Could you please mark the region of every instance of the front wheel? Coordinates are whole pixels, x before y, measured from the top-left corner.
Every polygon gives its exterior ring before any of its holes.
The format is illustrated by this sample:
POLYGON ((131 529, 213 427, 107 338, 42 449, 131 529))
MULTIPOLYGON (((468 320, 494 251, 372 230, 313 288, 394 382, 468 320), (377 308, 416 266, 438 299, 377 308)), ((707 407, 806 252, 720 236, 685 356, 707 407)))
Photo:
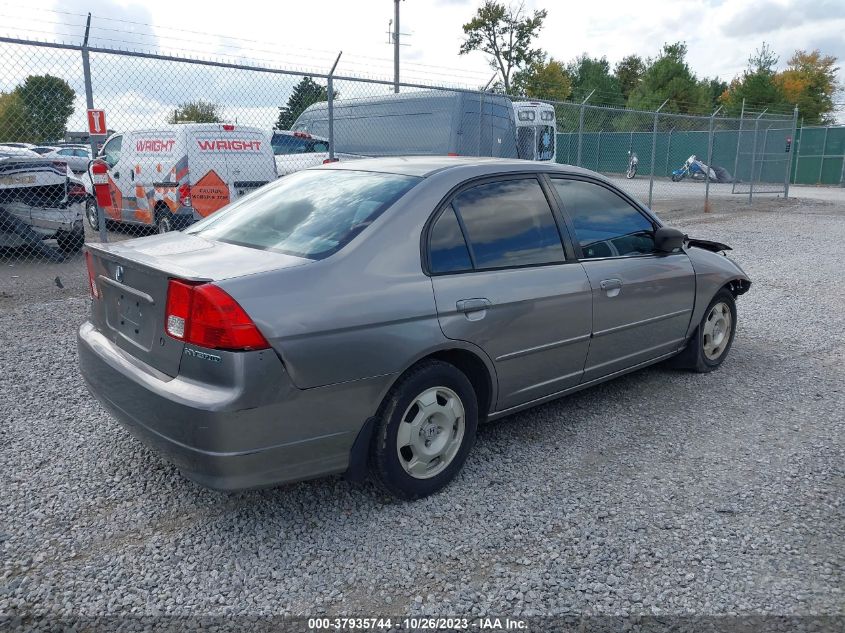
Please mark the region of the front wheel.
POLYGON ((635 164, 629 164, 629 166, 626 172, 626 178, 628 179, 632 179, 636 176, 637 170, 637 165, 635 164))
POLYGON ((721 365, 727 356, 732 345, 736 331, 737 317, 735 298, 729 290, 723 289, 716 294, 709 304, 699 325, 679 359, 681 365, 700 373, 704 373, 712 371, 721 365))
POLYGON ((672 181, 674 182, 678 182, 682 180, 685 176, 685 174, 683 173, 677 173, 673 172, 672 175, 672 181))
POLYGON ((386 490, 399 498, 410 500, 427 496, 445 487, 461 469, 474 442, 478 417, 477 399, 472 386, 465 374, 452 365, 441 361, 433 360, 422 363, 412 370, 393 387, 380 407, 370 463, 375 475, 386 490))

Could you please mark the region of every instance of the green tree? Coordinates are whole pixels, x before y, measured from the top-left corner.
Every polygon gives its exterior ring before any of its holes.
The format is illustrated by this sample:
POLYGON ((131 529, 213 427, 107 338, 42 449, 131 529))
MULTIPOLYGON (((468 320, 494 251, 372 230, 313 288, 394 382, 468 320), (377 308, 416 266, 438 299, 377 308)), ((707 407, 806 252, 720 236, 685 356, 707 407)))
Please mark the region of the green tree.
POLYGON ((542 50, 532 47, 532 42, 542 28, 543 22, 547 15, 547 10, 535 10, 530 16, 526 13, 524 3, 508 7, 493 0, 486 0, 473 18, 462 26, 465 38, 458 52, 462 55, 475 51, 480 51, 488 55, 491 68, 497 71, 505 93, 510 94, 512 89, 512 80, 514 73, 528 68, 533 64, 542 62, 545 56, 542 50))
POLYGON ((712 111, 717 109, 721 103, 720 100, 723 94, 728 88, 728 83, 717 77, 715 78, 702 80, 702 84, 708 95, 709 105, 712 111))
POLYGON ((767 108, 771 110, 782 110, 789 107, 782 89, 776 78, 776 68, 779 58, 764 41, 762 46, 749 57, 748 68, 744 71, 742 76, 734 79, 723 94, 720 100, 724 105, 727 113, 735 116, 740 114, 744 99, 749 110, 759 111, 767 108))
POLYGON ((629 96, 628 107, 633 109, 648 110, 655 110, 668 100, 662 111, 666 112, 700 114, 709 112, 709 94, 703 83, 697 79, 686 61, 687 47, 682 41, 664 45, 660 54, 646 69, 639 83, 629 96))
POLYGON ((791 104, 796 104, 805 122, 809 124, 829 125, 835 122, 833 115, 834 105, 834 97, 843 90, 837 81, 838 68, 836 65, 837 57, 823 54, 818 49, 811 52, 797 50, 789 60, 787 69, 776 75, 775 80, 786 100, 791 104))
POLYGON ((168 118, 168 123, 190 122, 197 123, 214 123, 222 121, 224 113, 221 105, 206 101, 201 100, 197 100, 180 104, 173 114, 168 118))
POLYGON ((25 142, 29 141, 26 112, 19 95, 16 91, 5 93, 0 93, 0 139, 9 142, 25 142))
POLYGON ((625 57, 615 65, 614 74, 618 81, 623 96, 627 101, 632 91, 638 86, 647 67, 646 63, 639 55, 633 54, 625 57))
POLYGON ((14 90, 24 111, 24 135, 29 142, 39 143, 62 139, 65 133, 67 122, 74 110, 75 92, 64 79, 48 75, 30 75, 14 90))
POLYGON ((540 61, 534 63, 529 67, 514 74, 513 85, 516 93, 530 98, 563 101, 569 97, 572 91, 571 81, 562 63, 552 58, 547 62, 540 61))
MULTIPOLYGON (((302 112, 312 104, 329 100, 327 88, 318 84, 310 76, 305 76, 294 88, 285 106, 279 106, 279 116, 276 125, 276 129, 289 130, 302 112)), ((334 97, 338 98, 339 92, 334 89, 334 97)))
POLYGON ((594 58, 585 53, 576 58, 567 65, 566 70, 572 81, 572 89, 575 100, 583 100, 593 91, 595 91, 590 100, 591 103, 613 106, 621 106, 625 103, 619 81, 611 72, 609 63, 606 57, 594 58))

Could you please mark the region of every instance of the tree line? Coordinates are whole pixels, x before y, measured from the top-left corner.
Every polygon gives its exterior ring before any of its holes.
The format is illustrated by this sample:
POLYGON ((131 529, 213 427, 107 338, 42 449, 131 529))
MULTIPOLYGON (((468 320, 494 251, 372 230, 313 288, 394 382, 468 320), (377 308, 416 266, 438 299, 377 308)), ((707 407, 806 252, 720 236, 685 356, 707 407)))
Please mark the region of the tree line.
POLYGON ((684 42, 665 43, 655 58, 645 58, 637 54, 627 55, 612 68, 606 57, 593 57, 585 53, 564 64, 533 44, 548 15, 546 9, 526 12, 523 4, 507 6, 495 0, 486 0, 469 22, 462 25, 465 37, 458 53, 464 55, 478 51, 486 54, 491 67, 498 75, 492 90, 513 96, 562 101, 580 101, 592 93, 590 103, 641 110, 655 110, 663 104, 663 112, 707 115, 721 106, 727 115, 740 115, 743 102, 757 113, 766 108, 772 111, 787 112, 797 105, 805 124, 834 124, 834 98, 842 89, 837 80, 837 57, 814 51, 796 50, 787 61, 786 70, 777 71, 779 58, 765 42, 749 57, 748 66, 742 74, 728 82, 718 78, 698 78, 687 61, 688 48, 684 42))

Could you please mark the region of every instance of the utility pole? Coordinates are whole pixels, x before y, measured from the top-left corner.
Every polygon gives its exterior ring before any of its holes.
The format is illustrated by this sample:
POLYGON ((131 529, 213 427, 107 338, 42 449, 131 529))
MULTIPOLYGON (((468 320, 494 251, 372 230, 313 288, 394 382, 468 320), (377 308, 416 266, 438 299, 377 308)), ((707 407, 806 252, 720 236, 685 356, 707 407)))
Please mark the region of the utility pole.
POLYGON ((400 61, 400 0, 394 0, 394 30, 393 35, 394 57, 394 92, 399 94, 399 79, 400 73, 399 69, 400 61))

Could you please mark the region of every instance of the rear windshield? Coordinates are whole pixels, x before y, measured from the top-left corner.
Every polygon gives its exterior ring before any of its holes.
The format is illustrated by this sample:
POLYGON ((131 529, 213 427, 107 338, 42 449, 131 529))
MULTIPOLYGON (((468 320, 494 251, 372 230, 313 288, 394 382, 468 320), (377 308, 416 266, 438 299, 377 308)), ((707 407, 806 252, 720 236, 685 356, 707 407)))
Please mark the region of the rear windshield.
POLYGON ((190 228, 187 232, 210 239, 258 249, 275 251, 311 259, 325 258, 340 249, 370 224, 388 207, 418 182, 422 178, 400 175, 346 170, 310 170, 291 174, 239 200, 190 228))

